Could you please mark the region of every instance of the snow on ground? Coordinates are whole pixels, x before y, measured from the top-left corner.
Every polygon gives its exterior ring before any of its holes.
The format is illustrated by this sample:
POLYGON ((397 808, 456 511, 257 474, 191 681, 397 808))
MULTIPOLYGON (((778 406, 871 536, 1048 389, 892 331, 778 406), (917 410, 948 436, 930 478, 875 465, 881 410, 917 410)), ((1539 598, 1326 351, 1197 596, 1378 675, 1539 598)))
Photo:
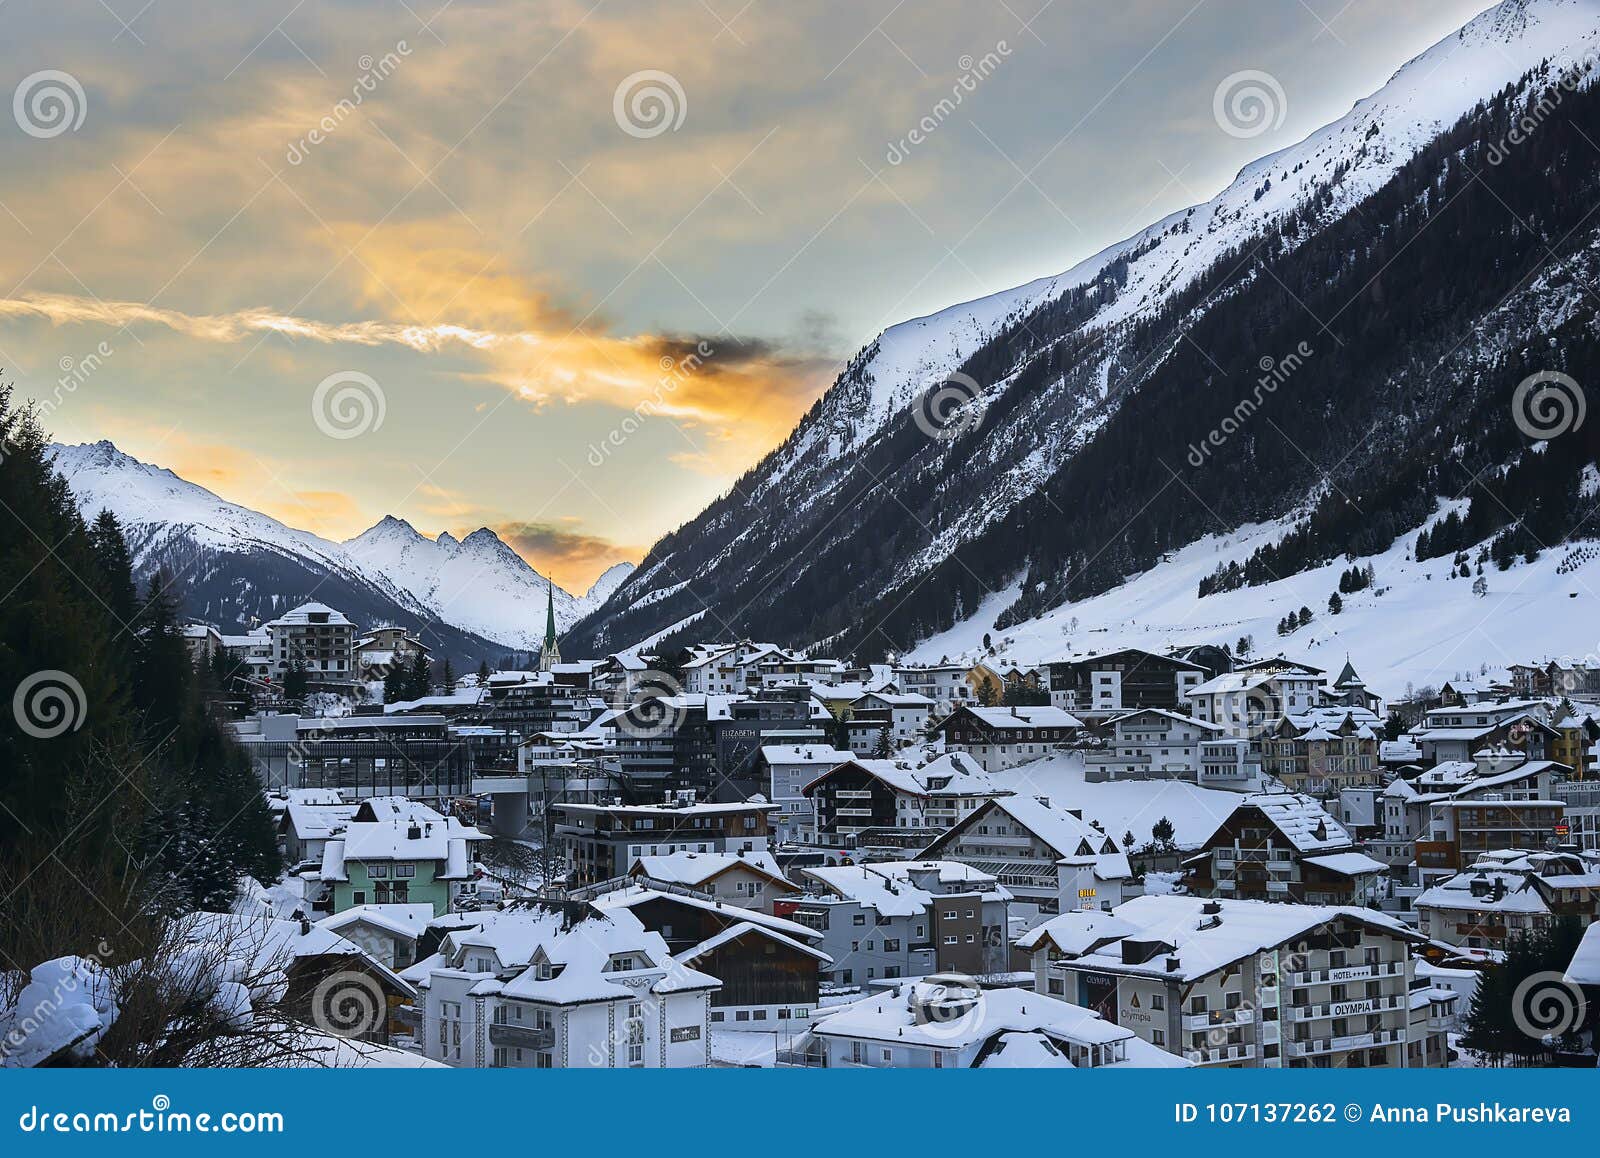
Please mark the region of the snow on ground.
POLYGON ((1403 534, 1386 552, 1353 561, 1376 571, 1373 588, 1343 597, 1343 612, 1331 615, 1327 603, 1351 563, 1345 559, 1272 583, 1198 598, 1198 581, 1231 559, 1242 563, 1259 545, 1281 539, 1292 518, 1201 539, 1115 589, 1081 602, 1066 604, 1029 623, 998 630, 993 619, 1016 597, 1016 587, 988 596, 968 620, 919 644, 905 659, 980 658, 986 632, 999 652, 1018 662, 1038 662, 1129 647, 1159 652, 1173 646, 1213 643, 1232 645, 1243 635, 1253 636, 1255 655, 1286 654, 1335 672, 1348 656, 1375 691, 1389 699, 1402 697, 1408 683, 1420 687, 1519 662, 1600 653, 1600 553, 1592 542, 1556 547, 1503 573, 1486 562, 1487 596, 1474 596, 1472 578, 1449 578, 1451 559, 1409 560, 1417 532, 1403 534), (1287 637, 1277 636, 1277 621, 1304 605, 1316 618, 1287 637))
POLYGON ((1173 823, 1175 844, 1182 849, 1197 848, 1230 815, 1243 797, 1240 793, 1201 787, 1186 782, 1162 780, 1087 782, 1083 754, 1067 751, 990 775, 1001 786, 1025 795, 1047 797, 1052 807, 1081 811, 1084 821, 1098 821, 1109 836, 1121 843, 1124 832, 1134 833, 1136 849, 1151 839, 1151 827, 1164 817, 1173 823))

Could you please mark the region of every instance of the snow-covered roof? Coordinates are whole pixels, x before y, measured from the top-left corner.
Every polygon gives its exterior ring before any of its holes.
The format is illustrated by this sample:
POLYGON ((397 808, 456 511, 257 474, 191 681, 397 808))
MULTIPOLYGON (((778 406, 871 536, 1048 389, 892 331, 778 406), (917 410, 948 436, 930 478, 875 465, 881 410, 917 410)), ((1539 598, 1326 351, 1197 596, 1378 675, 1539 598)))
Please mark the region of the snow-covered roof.
POLYGON ((1081 720, 1061 708, 1052 706, 1024 706, 1002 707, 964 706, 959 710, 976 718, 989 728, 996 731, 1027 730, 1042 728, 1076 729, 1084 727, 1081 720))
POLYGON ((1111 718, 1108 723, 1118 725, 1143 717, 1154 716, 1163 718, 1204 731, 1219 733, 1226 731, 1222 726, 1171 710, 1159 708, 1144 708, 1133 710, 1111 718))
POLYGON ((1029 934, 1033 945, 1046 935, 1058 946, 1091 944, 1108 936, 1115 939, 1077 958, 1084 964, 1107 972, 1168 977, 1186 981, 1198 979, 1238 960, 1300 938, 1338 920, 1353 921, 1409 941, 1423 939, 1396 918, 1365 908, 1281 904, 1246 900, 1214 900, 1178 895, 1145 895, 1118 905, 1112 914, 1120 925, 1098 924, 1104 935, 1095 938, 1091 931, 1106 915, 1090 912, 1065 913, 1029 934), (1171 946, 1172 950, 1139 963, 1124 963, 1120 942, 1125 938, 1171 946), (1178 967, 1170 970, 1166 958, 1176 956, 1178 967), (1134 933, 1120 932, 1130 926, 1134 933))
POLYGON ((913 881, 931 876, 942 883, 961 887, 950 891, 993 893, 997 899, 1010 899, 1010 893, 998 884, 995 877, 958 862, 939 860, 904 862, 879 862, 856 865, 821 866, 801 869, 805 876, 821 884, 837 896, 875 910, 885 917, 913 915, 925 911, 942 892, 937 893, 919 886, 913 881))
POLYGON ((451 817, 441 821, 402 819, 351 822, 343 833, 329 838, 323 848, 322 879, 326 881, 348 881, 347 862, 393 861, 408 862, 435 861, 443 866, 435 872, 435 879, 450 880, 465 879, 471 870, 467 847, 470 842, 487 839, 483 834, 451 817))
MULTIPOLYGON (((1009 791, 998 786, 973 757, 963 752, 948 752, 920 766, 908 757, 877 759, 849 757, 848 763, 865 771, 898 793, 921 797, 977 797, 1001 795, 1009 791)), ((840 767, 836 765, 820 772, 819 776, 806 785, 804 791, 808 793, 817 782, 840 767)))
POLYGON ((316 602, 310 602, 300 605, 268 623, 268 627, 302 626, 311 625, 315 626, 330 625, 351 626, 351 621, 340 612, 328 605, 316 602))
POLYGON ((803 942, 811 942, 821 939, 821 933, 797 922, 767 914, 758 910, 744 909, 715 900, 674 892, 666 893, 645 885, 636 885, 610 891, 596 898, 592 903, 599 910, 628 909, 652 901, 661 900, 712 913, 722 918, 753 922, 773 931, 803 942))
POLYGON ((1578 985, 1600 987, 1600 921, 1588 925, 1571 962, 1566 969, 1565 976, 1570 983, 1578 985))
POLYGON ((1350 851, 1332 854, 1304 857, 1305 863, 1314 865, 1328 872, 1350 877, 1387 872, 1390 867, 1385 863, 1377 860, 1362 852, 1350 851))
POLYGON ((317 926, 341 934, 346 928, 359 923, 367 924, 404 938, 415 940, 436 916, 432 903, 383 903, 358 905, 318 921, 317 926))
POLYGON ((1262 792, 1246 796, 1240 803, 1240 808, 1256 808, 1300 852, 1342 851, 1354 847, 1354 841, 1350 833, 1313 798, 1305 794, 1288 792, 1262 792))
POLYGON ((894 1045, 919 1045, 942 1049, 963 1049, 1005 1033, 1041 1034, 1055 1041, 1085 1046, 1125 1043, 1127 1058, 1111 1068, 1184 1067, 1190 1063, 1138 1038, 1132 1030, 1107 1021, 1094 1011, 1025 989, 999 988, 954 998, 971 1002, 969 1010, 956 1016, 928 1019, 923 1010, 947 1000, 948 987, 935 978, 898 985, 895 989, 831 1011, 818 1011, 812 1030, 820 1038, 858 1039, 894 1045))
POLYGON ((815 764, 822 768, 831 767, 856 758, 853 752, 839 749, 824 743, 805 744, 779 744, 763 745, 760 749, 761 757, 770 765, 815 764))
POLYGON ((740 853, 711 853, 680 851, 667 855, 641 856, 635 861, 634 870, 654 880, 697 887, 728 871, 743 868, 784 884, 789 884, 772 854, 763 850, 740 853))

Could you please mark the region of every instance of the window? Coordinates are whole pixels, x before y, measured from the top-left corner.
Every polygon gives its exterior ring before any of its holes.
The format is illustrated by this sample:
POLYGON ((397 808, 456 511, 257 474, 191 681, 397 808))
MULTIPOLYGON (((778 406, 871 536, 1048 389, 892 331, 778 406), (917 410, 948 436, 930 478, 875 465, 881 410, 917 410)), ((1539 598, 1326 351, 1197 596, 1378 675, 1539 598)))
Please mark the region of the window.
POLYGON ((1153 1044, 1157 1046, 1165 1046, 1165 1035, 1163 1030, 1157 1029, 1153 1029, 1151 1039, 1153 1044))
POLYGON ((957 936, 952 934, 944 937, 943 943, 946 945, 954 945, 958 943, 958 939, 957 936))
POLYGON ((1155 1011, 1160 1011, 1165 1009, 1165 995, 1159 992, 1152 995, 1150 1002, 1150 1008, 1155 1011))
POLYGON ((397 878, 414 878, 416 869, 415 864, 398 864, 394 866, 394 876, 397 878))
POLYGON ((866 924, 866 919, 865 914, 861 913, 853 914, 852 922, 854 925, 861 926, 866 924))

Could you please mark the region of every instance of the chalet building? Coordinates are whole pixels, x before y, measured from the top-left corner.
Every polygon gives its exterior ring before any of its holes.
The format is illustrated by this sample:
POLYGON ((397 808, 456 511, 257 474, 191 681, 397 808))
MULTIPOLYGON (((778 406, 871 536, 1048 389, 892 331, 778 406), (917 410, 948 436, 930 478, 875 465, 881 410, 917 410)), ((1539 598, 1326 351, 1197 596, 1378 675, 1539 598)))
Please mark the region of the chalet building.
POLYGON ((446 932, 437 952, 404 972, 421 990, 420 1040, 426 1057, 456 1067, 583 1068, 690 1068, 710 1065, 710 997, 721 985, 714 977, 674 961, 661 934, 650 931, 625 907, 603 912, 587 904, 539 904, 521 909, 474 914, 473 924, 446 932))
POLYGON ((1106 749, 1088 753, 1086 779, 1092 782, 1112 780, 1180 779, 1210 787, 1242 788, 1256 784, 1262 768, 1246 741, 1230 738, 1219 725, 1164 709, 1148 708, 1114 717, 1107 723, 1111 733, 1106 749))
POLYGON ((984 990, 970 977, 934 977, 899 985, 888 992, 826 1012, 812 1027, 810 1039, 791 1053, 791 1063, 829 1068, 1121 1069, 1182 1067, 1186 1062, 1146 1043, 1130 1030, 1108 1022, 1093 1011, 1024 990, 1009 988, 984 990))
POLYGON ((1550 852, 1507 849, 1480 855, 1470 868, 1425 890, 1414 901, 1420 932, 1436 941, 1475 950, 1505 950, 1508 937, 1549 930, 1558 920, 1571 919, 1587 927, 1600 917, 1600 856, 1587 857, 1575 852, 1550 852))
POLYGON ((969 754, 953 751, 919 767, 910 759, 852 759, 824 771, 804 789, 815 810, 815 827, 810 840, 816 847, 841 854, 838 859, 853 859, 861 855, 896 856, 918 848, 969 815, 987 801, 1010 791, 999 787, 969 754))
POLYGON ((1337 795, 1346 788, 1375 787, 1381 782, 1377 734, 1382 722, 1365 708, 1332 707, 1283 717, 1260 737, 1262 769, 1292 791, 1311 793, 1324 800, 1337 795))
POLYGON ((1202 644, 1170 649, 1168 654, 1175 658, 1198 664, 1206 669, 1208 679, 1232 671, 1239 662, 1232 654, 1227 646, 1213 644, 1202 644))
POLYGON ((355 627, 343 614, 324 604, 310 602, 299 606, 265 625, 271 646, 271 674, 279 685, 291 669, 297 666, 303 669, 312 688, 349 689, 357 679, 354 664, 355 627))
POLYGON ((1371 886, 1389 867, 1358 850, 1352 835, 1308 795, 1286 792, 1264 792, 1244 797, 1234 811, 1186 863, 1189 892, 1197 896, 1321 905, 1364 904, 1371 886))
POLYGON ((987 802, 932 842, 920 855, 958 861, 995 877, 1022 905, 1044 913, 1110 908, 1121 902, 1131 870, 1127 857, 1115 840, 1074 812, 1052 806, 1047 798, 1019 795, 1002 796, 987 802))
POLYGON ((1142 1040, 1202 1066, 1232 1068, 1398 1068, 1407 1064, 1446 1065, 1449 1012, 1454 995, 1442 990, 1422 1016, 1413 1018, 1411 947, 1424 939, 1397 920, 1364 908, 1273 904, 1258 901, 1146 895, 1119 905, 1113 912, 1066 913, 1024 934, 1017 946, 1031 954, 1037 992, 1092 1009, 1108 1022, 1132 1029, 1142 1040))
POLYGON ((803 896, 778 903, 778 913, 821 934, 820 948, 831 960, 823 979, 835 987, 864 987, 874 981, 953 971, 974 975, 1006 972, 1009 967, 1008 927, 1010 894, 990 875, 963 864, 945 860, 922 859, 916 861, 827 866, 802 869, 809 890, 803 896))
POLYGON ((252 985, 278 980, 283 985, 278 1000, 287 1015, 307 1025, 339 1024, 342 1037, 387 1045, 391 1035, 408 1031, 399 1017, 402 1008, 417 997, 415 986, 351 939, 304 919, 284 920, 256 914, 196 912, 177 918, 169 931, 175 943, 193 951, 186 959, 180 947, 174 959, 190 961, 190 967, 209 967, 202 963, 236 962, 244 970, 240 980, 252 985))
POLYGON ((818 947, 822 937, 817 931, 793 921, 719 901, 704 893, 664 892, 649 886, 617 889, 598 896, 593 904, 603 913, 628 912, 648 930, 661 935, 679 966, 716 977, 723 985, 710 995, 709 1024, 715 1028, 765 1030, 800 1030, 819 1007, 819 983, 822 972, 831 967, 831 959, 818 947))
POLYGON ((697 801, 692 791, 681 791, 664 803, 651 805, 555 803, 551 807, 554 838, 563 844, 567 860, 569 886, 580 887, 626 876, 641 857, 669 855, 680 852, 720 853, 767 852, 774 806, 764 801, 741 803, 706 803, 697 801))
POLYGON ((342 832, 358 811, 357 803, 344 803, 337 791, 330 789, 290 789, 286 794, 287 800, 279 816, 278 835, 287 862, 291 867, 314 863, 320 865, 325 844, 329 838, 342 832))
POLYGON ((1206 665, 1187 659, 1130 648, 1094 656, 1053 661, 1048 664, 1051 704, 1084 719, 1101 719, 1137 710, 1149 708, 1184 711, 1187 693, 1214 676, 1206 665))
POLYGON ((772 913, 775 902, 803 891, 783 874, 777 862, 769 852, 708 853, 678 852, 667 855, 639 857, 629 876, 646 883, 687 888, 728 906, 772 913))
POLYGON ((1600 714, 1591 709, 1563 708, 1559 706, 1552 711, 1550 726, 1554 734, 1550 741, 1549 752, 1550 758, 1573 769, 1574 779, 1581 780, 1587 776, 1593 764, 1590 754, 1600 740, 1600 714))
POLYGON ((854 752, 835 748, 825 743, 804 744, 771 744, 760 747, 759 762, 764 771, 765 795, 778 809, 774 822, 774 838, 781 843, 797 843, 809 840, 815 829, 815 812, 812 800, 805 793, 806 787, 828 770, 855 758, 854 752))
POLYGON ((437 916, 432 905, 427 903, 369 904, 354 907, 317 921, 317 926, 352 941, 383 966, 397 971, 406 969, 415 962, 417 945, 430 924, 437 916))
POLYGON ((1254 740, 1286 715, 1300 715, 1318 706, 1322 676, 1320 670, 1280 658, 1261 661, 1199 684, 1188 691, 1186 702, 1189 714, 1204 721, 1221 725, 1229 736, 1254 740))
POLYGON ((1077 737, 1084 725, 1075 716, 1055 706, 1022 706, 996 707, 962 706, 932 726, 931 732, 950 748, 967 753, 986 771, 999 771, 1049 755, 1063 744, 1077 737))

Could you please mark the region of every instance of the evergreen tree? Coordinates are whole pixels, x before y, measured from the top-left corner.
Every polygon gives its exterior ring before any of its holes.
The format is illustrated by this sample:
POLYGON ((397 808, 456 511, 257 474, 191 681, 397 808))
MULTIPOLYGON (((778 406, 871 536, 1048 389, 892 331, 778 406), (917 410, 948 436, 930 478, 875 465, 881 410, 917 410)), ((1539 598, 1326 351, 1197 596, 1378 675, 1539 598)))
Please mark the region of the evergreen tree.
POLYGON ((291 665, 283 677, 282 693, 285 699, 292 702, 303 702, 309 692, 309 674, 302 660, 298 656, 291 661, 291 665))
POLYGON ((1337 615, 1341 613, 1343 609, 1343 602, 1339 594, 1336 592, 1330 595, 1328 602, 1328 609, 1330 614, 1337 615))
POLYGON ((1173 846, 1175 835, 1175 828, 1168 817, 1162 816, 1152 827, 1152 837, 1157 849, 1168 852, 1173 846))
POLYGON ((410 674, 409 668, 397 661, 391 661, 384 674, 384 703, 389 704, 405 701, 408 697, 410 674))
POLYGON ((487 683, 491 674, 490 668, 486 659, 481 659, 477 673, 479 680, 480 686, 487 683))
POLYGON ((882 759, 892 757, 893 749, 889 726, 885 724, 880 730, 873 753, 874 757, 882 759))
POLYGON ((430 665, 425 653, 418 651, 413 660, 410 671, 406 694, 406 699, 420 699, 431 694, 431 676, 430 665))
POLYGON ((453 689, 457 678, 451 660, 447 655, 443 661, 441 684, 446 694, 453 689))

